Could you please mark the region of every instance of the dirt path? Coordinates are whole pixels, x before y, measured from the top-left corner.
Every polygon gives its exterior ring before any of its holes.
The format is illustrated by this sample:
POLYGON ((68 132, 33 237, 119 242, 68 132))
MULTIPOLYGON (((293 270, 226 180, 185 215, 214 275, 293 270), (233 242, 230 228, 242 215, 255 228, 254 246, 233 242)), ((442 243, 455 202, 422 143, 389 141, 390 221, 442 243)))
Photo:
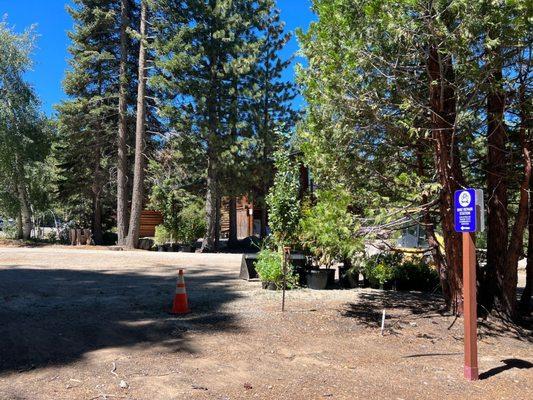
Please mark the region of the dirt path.
POLYGON ((173 253, 127 252, 55 248, 0 248, 0 399, 325 399, 530 399, 533 390, 533 345, 526 332, 517 332, 493 323, 482 325, 479 349, 482 380, 470 384, 462 379, 462 321, 458 320, 450 330, 453 318, 438 313, 438 300, 426 295, 406 294, 363 289, 322 291, 299 290, 288 293, 288 312, 280 314, 280 293, 260 290, 260 283, 237 280, 240 256, 173 253), (173 317, 166 313, 172 298, 178 267, 186 267, 186 281, 192 313, 184 317, 173 317), (382 337, 378 331, 383 307, 388 311, 386 334, 382 337))

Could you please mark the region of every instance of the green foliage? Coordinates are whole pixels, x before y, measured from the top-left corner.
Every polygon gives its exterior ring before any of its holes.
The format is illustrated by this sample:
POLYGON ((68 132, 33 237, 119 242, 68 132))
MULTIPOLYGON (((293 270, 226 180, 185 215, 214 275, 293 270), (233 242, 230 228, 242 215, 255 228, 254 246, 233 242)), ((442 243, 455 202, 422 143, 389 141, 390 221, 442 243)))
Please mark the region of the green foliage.
POLYGON ((334 262, 353 258, 356 252, 363 248, 363 240, 356 237, 357 226, 354 216, 348 210, 350 203, 350 196, 339 186, 336 190, 317 191, 316 196, 316 203, 307 205, 303 210, 302 217, 299 224, 298 235, 302 245, 314 256, 318 263, 328 268, 332 266, 334 262))
POLYGON ((395 252, 389 253, 382 253, 369 257, 362 262, 362 271, 365 277, 370 283, 371 286, 377 288, 394 284, 397 290, 409 290, 432 291, 439 287, 439 278, 436 270, 430 267, 423 259, 412 256, 408 258, 401 253, 395 252))
POLYGON ((295 243, 300 216, 301 206, 299 196, 300 185, 299 184, 299 171, 297 163, 291 159, 286 151, 281 150, 276 153, 276 174, 274 178, 274 183, 266 199, 269 212, 269 225, 272 231, 273 236, 278 245, 289 245, 295 243))
POLYGON ((190 203, 183 207, 179 214, 179 222, 177 232, 177 238, 179 242, 192 245, 204 234, 206 229, 205 208, 203 201, 199 200, 190 202, 190 203))
POLYGON ((204 203, 199 197, 191 195, 184 190, 172 190, 166 191, 164 187, 155 186, 152 191, 149 205, 152 208, 159 211, 163 214, 164 224, 158 226, 165 229, 167 243, 171 239, 174 241, 186 244, 192 244, 205 233, 206 228, 204 203))
POLYGON ((156 2, 155 25, 158 32, 155 44, 158 55, 155 63, 158 72, 151 80, 164 99, 161 105, 161 116, 167 120, 173 134, 164 139, 166 148, 182 161, 182 168, 195 177, 187 188, 190 193, 205 196, 209 222, 206 237, 214 241, 216 213, 215 205, 221 197, 247 195, 255 204, 264 205, 264 198, 271 184, 274 172, 272 154, 284 142, 294 123, 295 115, 290 106, 295 94, 294 84, 284 80, 281 75, 291 62, 280 58, 279 53, 291 36, 284 33, 284 26, 272 0, 221 0, 215 1, 191 0, 183 2, 162 0, 156 2))
MULTIPOLYGON (((278 289, 282 289, 283 275, 283 255, 281 252, 267 249, 262 249, 258 254, 258 258, 255 264, 255 268, 262 282, 275 283, 278 289)), ((294 274, 292 265, 287 265, 287 273, 286 280, 287 288, 293 288, 297 286, 298 279, 296 275, 294 274)))
POLYGON ((362 271, 365 277, 373 287, 381 287, 386 284, 390 283, 396 278, 396 272, 400 266, 403 259, 402 253, 383 253, 368 258, 363 265, 362 271))
POLYGON ((155 231, 154 242, 155 245, 163 245, 170 242, 171 236, 170 232, 169 231, 165 225, 161 224, 155 227, 155 231))
POLYGON ((4 224, 2 228, 2 233, 5 238, 10 239, 17 239, 18 237, 18 230, 16 224, 17 223, 11 223, 6 220, 4 220, 4 224))
POLYGON ((6 216, 17 218, 21 214, 21 210, 25 210, 28 223, 31 218, 32 209, 43 209, 43 188, 40 184, 44 171, 44 161, 48 156, 50 148, 51 130, 45 117, 41 115, 38 109, 39 105, 38 99, 29 83, 24 80, 24 76, 31 66, 31 56, 34 46, 35 35, 33 29, 29 30, 22 34, 16 34, 4 21, 0 21, 0 49, 2 56, 0 60, 0 214, 6 216))

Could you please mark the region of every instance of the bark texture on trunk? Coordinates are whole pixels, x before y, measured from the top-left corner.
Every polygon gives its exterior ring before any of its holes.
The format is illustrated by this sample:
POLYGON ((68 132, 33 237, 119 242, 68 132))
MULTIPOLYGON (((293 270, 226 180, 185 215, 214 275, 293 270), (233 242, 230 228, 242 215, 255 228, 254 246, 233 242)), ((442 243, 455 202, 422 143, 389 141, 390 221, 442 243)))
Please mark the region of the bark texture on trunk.
POLYGON ((488 196, 487 207, 487 264, 484 276, 481 277, 480 298, 481 302, 486 309, 490 311, 493 307, 495 298, 501 295, 501 283, 499 279, 506 267, 509 232, 507 169, 508 165, 506 151, 508 139, 503 120, 503 116, 505 104, 504 94, 501 85, 502 76, 501 67, 501 62, 497 62, 499 58, 496 54, 494 70, 491 74, 489 81, 490 90, 487 96, 487 192, 488 196))
MULTIPOLYGON (((209 55, 210 77, 210 95, 207 100, 207 111, 208 115, 207 120, 208 137, 207 156, 208 166, 207 164, 206 211, 206 232, 201 245, 200 252, 211 252, 216 250, 217 232, 217 228, 218 224, 217 219, 219 215, 217 208, 219 195, 218 146, 219 141, 218 132, 218 111, 217 107, 218 95, 218 60, 216 52, 212 51, 209 55)), ((215 2, 211 0, 210 4, 214 6, 215 2)))
POLYGON ((102 215, 102 205, 100 195, 100 191, 98 191, 93 193, 93 205, 92 230, 93 239, 95 245, 102 245, 103 243, 102 215))
POLYGON ((20 210, 19 210, 16 221, 17 233, 17 239, 23 239, 23 234, 22 215, 20 210))
MULTIPOLYGON (((531 298, 533 294, 533 196, 530 195, 529 203, 529 207, 528 244, 527 253, 526 276, 526 285, 522 294, 520 301, 520 308, 522 312, 527 315, 531 313, 532 309, 532 305, 531 298)), ((533 175, 530 179, 530 191, 533 187, 533 175)))
POLYGON ((237 228, 237 198, 233 196, 229 198, 229 236, 228 241, 230 246, 236 245, 238 241, 237 228))
POLYGON ((17 189, 20 206, 20 211, 22 234, 22 239, 27 240, 31 239, 32 223, 32 213, 28 198, 27 190, 26 186, 21 178, 17 184, 17 189))
POLYGON ((128 81, 127 72, 127 62, 128 52, 127 43, 128 39, 126 30, 129 24, 129 20, 128 16, 129 10, 128 4, 129 0, 121 0, 120 50, 120 66, 119 105, 118 109, 119 115, 118 135, 117 142, 118 146, 117 175, 117 226, 118 244, 121 245, 125 244, 125 240, 128 232, 127 203, 127 173, 128 169, 127 156, 127 85, 128 81))
POLYGON ((442 187, 440 197, 440 211, 443 234, 445 245, 446 279, 447 283, 444 292, 447 307, 452 309, 456 313, 462 313, 462 247, 461 236, 454 231, 453 208, 453 200, 454 192, 459 189, 463 182, 458 146, 455 133, 456 105, 456 94, 453 86, 455 78, 451 57, 442 53, 436 45, 432 45, 429 50, 429 55, 427 61, 427 68, 429 76, 429 100, 431 112, 431 122, 432 138, 434 143, 435 161, 439 182, 442 187))
POLYGON ((206 202, 206 217, 207 227, 205 236, 202 242, 201 249, 202 252, 210 252, 215 251, 215 244, 217 233, 216 231, 217 227, 217 201, 218 197, 217 168, 217 164, 212 155, 208 161, 207 181, 206 202))
MULTIPOLYGON (((531 299, 533 292, 533 196, 531 192, 533 189, 533 172, 530 170, 529 185, 529 205, 528 246, 527 253, 526 276, 526 284, 520 300, 520 308, 523 313, 527 315, 530 314, 533 309, 533 305, 531 299)), ((524 146, 526 146, 530 153, 529 156, 531 157, 532 144, 529 130, 531 126, 530 102, 527 102, 526 91, 526 80, 522 73, 520 76, 520 118, 521 122, 520 129, 520 133, 523 140, 525 140, 524 146)))
POLYGON ((531 172, 531 160, 529 150, 524 146, 523 150, 524 164, 524 176, 520 188, 520 196, 519 205, 507 252, 507 259, 502 272, 498 279, 501 286, 501 305, 504 312, 512 319, 516 318, 517 304, 518 261, 523 251, 523 237, 528 217, 529 195, 528 189, 531 172))
POLYGON ((127 243, 127 248, 138 248, 140 225, 140 219, 142 211, 144 195, 145 156, 144 152, 145 148, 145 133, 146 111, 146 104, 145 100, 146 94, 146 28, 147 8, 146 1, 141 1, 141 10, 140 32, 141 38, 139 52, 138 84, 137 103, 136 126, 135 154, 134 173, 131 210, 129 228, 127 243))
POLYGON ((523 252, 523 242, 524 232, 528 222, 530 195, 529 191, 532 172, 532 166, 530 148, 530 144, 526 136, 527 132, 527 114, 525 113, 526 101, 524 88, 521 84, 520 95, 521 106, 520 109, 521 123, 519 131, 523 159, 524 169, 522 181, 520 187, 520 192, 518 209, 508 246, 506 262, 503 269, 499 274, 498 281, 501 286, 501 305, 504 312, 512 319, 516 319, 517 315, 517 292, 518 270, 518 262, 523 252))

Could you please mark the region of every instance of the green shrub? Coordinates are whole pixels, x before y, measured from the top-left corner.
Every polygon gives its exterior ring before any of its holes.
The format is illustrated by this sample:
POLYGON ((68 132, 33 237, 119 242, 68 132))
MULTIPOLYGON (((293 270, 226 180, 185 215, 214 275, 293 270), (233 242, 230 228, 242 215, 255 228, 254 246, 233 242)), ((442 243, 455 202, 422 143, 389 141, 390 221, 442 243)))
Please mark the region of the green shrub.
MULTIPOLYGON (((276 284, 277 288, 281 290, 283 281, 283 269, 282 265, 283 261, 283 256, 280 252, 264 249, 258 253, 258 258, 255 264, 255 268, 262 282, 271 282, 276 284)), ((293 288, 297 286, 298 279, 294 274, 292 265, 289 265, 286 280, 287 288, 293 288)))
POLYGON ((410 290, 431 291, 438 287, 439 287, 439 277, 437 271, 429 266, 421 260, 417 261, 407 261, 401 264, 398 268, 395 275, 396 283, 397 290, 410 290))
POLYGON ((157 245, 163 245, 166 243, 170 241, 170 233, 168 229, 162 224, 155 226, 154 244, 157 245))
POLYGON ((304 208, 303 215, 299 225, 299 239, 306 250, 311 254, 318 264, 330 267, 337 261, 341 262, 347 259, 351 259, 357 251, 362 249, 363 241, 355 236, 356 228, 355 218, 348 210, 351 198, 342 188, 328 191, 318 191, 316 204, 304 208))
POLYGON ((439 284, 439 278, 437 272, 426 263, 421 260, 406 260, 402 253, 382 253, 368 258, 363 261, 362 272, 372 287, 378 288, 394 284, 397 290, 409 290, 430 291, 435 289, 439 284))
POLYGON ((375 255, 368 258, 364 261, 362 271, 364 276, 369 282, 371 286, 376 288, 386 286, 394 281, 396 271, 403 260, 403 255, 400 253, 381 253, 376 255, 375 255))
POLYGON ((3 236, 4 236, 8 239, 16 239, 18 236, 18 231, 17 224, 15 223, 11 223, 5 220, 4 219, 3 232, 3 236))
POLYGON ((192 245, 199 238, 203 236, 206 230, 205 210, 202 201, 192 201, 181 210, 179 214, 179 222, 176 234, 178 241, 185 244, 192 245))

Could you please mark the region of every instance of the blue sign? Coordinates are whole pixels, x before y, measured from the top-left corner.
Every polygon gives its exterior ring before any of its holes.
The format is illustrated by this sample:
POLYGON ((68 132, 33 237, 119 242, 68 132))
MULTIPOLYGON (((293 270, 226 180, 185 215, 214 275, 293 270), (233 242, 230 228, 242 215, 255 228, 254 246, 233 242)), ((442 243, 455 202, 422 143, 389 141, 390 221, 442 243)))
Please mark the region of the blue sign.
POLYGON ((476 189, 466 189, 464 190, 459 190, 455 192, 454 200, 455 218, 455 232, 476 232, 478 219, 477 213, 478 211, 476 203, 476 189))

